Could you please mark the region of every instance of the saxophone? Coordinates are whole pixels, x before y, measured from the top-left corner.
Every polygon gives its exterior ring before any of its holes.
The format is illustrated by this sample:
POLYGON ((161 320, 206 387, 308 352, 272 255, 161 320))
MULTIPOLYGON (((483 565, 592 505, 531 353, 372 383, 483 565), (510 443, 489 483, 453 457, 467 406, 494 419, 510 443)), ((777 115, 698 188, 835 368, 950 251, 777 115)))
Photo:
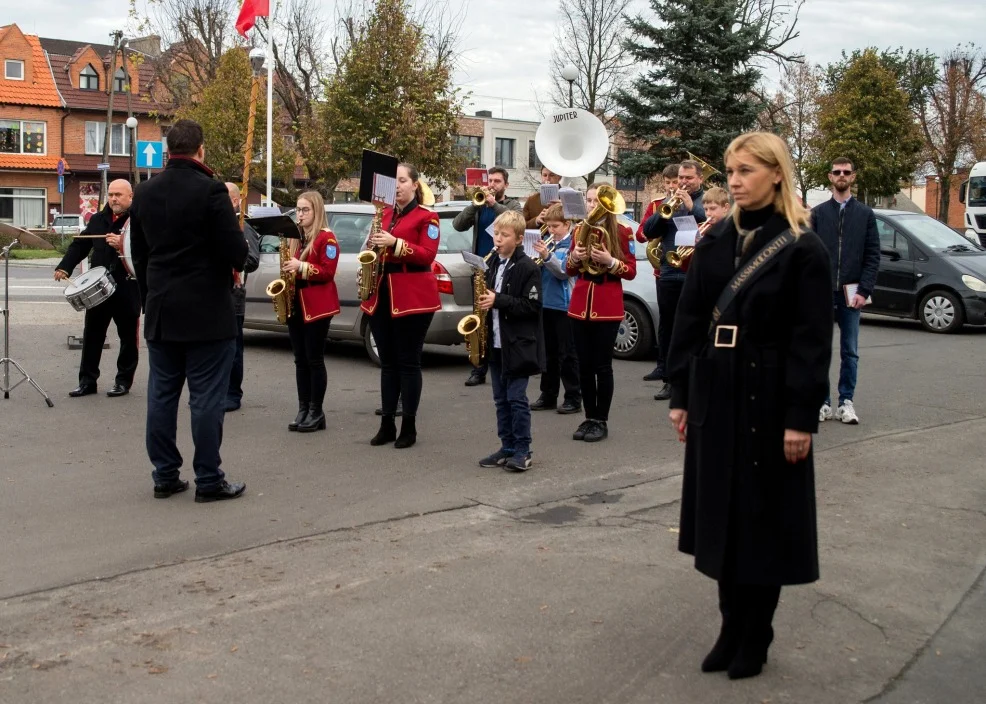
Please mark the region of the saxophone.
MULTIPOLYGON (((378 280, 383 268, 383 248, 377 249, 372 247, 360 252, 357 259, 360 266, 357 278, 360 301, 366 301, 371 297, 376 289, 378 280)), ((375 212, 370 231, 370 237, 381 231, 382 211, 382 205, 375 204, 375 212)))
POLYGON ((266 289, 266 293, 272 300, 279 323, 286 324, 292 313, 295 290, 295 273, 283 273, 283 267, 291 258, 289 238, 281 237, 279 248, 281 277, 271 282, 266 289))
MULTIPOLYGON (((479 299, 488 292, 485 279, 485 272, 476 267, 473 273, 473 313, 465 316, 460 320, 457 326, 458 333, 464 335, 470 362, 475 367, 479 367, 486 355, 487 336, 486 319, 488 311, 479 307, 479 299)), ((497 250, 494 248, 484 259, 486 263, 497 250)))

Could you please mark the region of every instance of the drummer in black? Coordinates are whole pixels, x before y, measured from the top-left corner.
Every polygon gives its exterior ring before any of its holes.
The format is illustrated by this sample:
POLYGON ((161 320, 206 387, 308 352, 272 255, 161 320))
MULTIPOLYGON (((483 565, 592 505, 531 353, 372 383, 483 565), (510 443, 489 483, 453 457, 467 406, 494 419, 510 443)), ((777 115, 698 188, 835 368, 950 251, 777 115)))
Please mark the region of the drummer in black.
POLYGON ((116 290, 107 300, 86 311, 83 338, 83 347, 78 387, 68 393, 70 397, 78 397, 96 393, 100 359, 110 320, 115 322, 120 341, 115 381, 107 396, 114 397, 126 395, 132 385, 138 362, 138 331, 140 312, 140 297, 136 280, 129 278, 120 258, 123 244, 121 233, 127 221, 133 193, 130 183, 121 179, 109 183, 107 205, 92 216, 82 235, 106 235, 105 239, 101 238, 78 238, 73 241, 54 273, 54 280, 59 281, 68 278, 77 265, 91 254, 91 267, 104 266, 116 283, 116 290))

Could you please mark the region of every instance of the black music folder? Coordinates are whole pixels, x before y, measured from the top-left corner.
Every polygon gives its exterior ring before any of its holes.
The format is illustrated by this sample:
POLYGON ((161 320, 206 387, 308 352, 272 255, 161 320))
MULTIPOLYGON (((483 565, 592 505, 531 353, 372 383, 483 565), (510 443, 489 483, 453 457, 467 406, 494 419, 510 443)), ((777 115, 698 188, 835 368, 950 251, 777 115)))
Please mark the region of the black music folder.
POLYGON ((301 239, 301 234, 297 225, 289 216, 283 215, 250 218, 246 218, 245 222, 251 225, 260 236, 269 235, 294 239, 301 239))
POLYGON ((369 203, 376 202, 394 206, 394 191, 399 161, 396 157, 364 149, 362 155, 360 175, 359 200, 369 203))

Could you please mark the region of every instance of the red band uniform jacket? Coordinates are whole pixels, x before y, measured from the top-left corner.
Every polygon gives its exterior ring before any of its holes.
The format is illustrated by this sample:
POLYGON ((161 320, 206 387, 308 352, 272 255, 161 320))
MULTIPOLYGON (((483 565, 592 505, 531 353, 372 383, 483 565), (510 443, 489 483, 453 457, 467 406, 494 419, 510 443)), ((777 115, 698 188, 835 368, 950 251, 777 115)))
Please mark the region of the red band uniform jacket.
POLYGON ((618 258, 616 266, 603 274, 595 275, 580 272, 580 263, 572 259, 571 253, 574 249, 576 240, 573 236, 566 262, 566 270, 569 275, 577 277, 568 311, 569 317, 581 320, 600 321, 623 320, 624 316, 623 293, 621 280, 632 280, 636 275, 636 258, 631 246, 633 234, 629 227, 618 225, 618 237, 623 254, 623 261, 618 258))
POLYGON ((334 279, 339 259, 339 246, 334 234, 329 230, 323 230, 318 233, 307 255, 303 250, 300 257, 302 265, 296 276, 296 289, 304 322, 307 323, 338 314, 340 310, 340 303, 336 285, 334 279))
POLYGON ((441 308, 438 284, 431 267, 438 250, 440 238, 439 215, 418 205, 414 200, 395 217, 394 208, 384 208, 380 226, 398 239, 393 248, 387 248, 384 254, 382 279, 378 281, 372 296, 361 304, 361 309, 366 313, 372 315, 383 297, 392 317, 435 312, 441 308))

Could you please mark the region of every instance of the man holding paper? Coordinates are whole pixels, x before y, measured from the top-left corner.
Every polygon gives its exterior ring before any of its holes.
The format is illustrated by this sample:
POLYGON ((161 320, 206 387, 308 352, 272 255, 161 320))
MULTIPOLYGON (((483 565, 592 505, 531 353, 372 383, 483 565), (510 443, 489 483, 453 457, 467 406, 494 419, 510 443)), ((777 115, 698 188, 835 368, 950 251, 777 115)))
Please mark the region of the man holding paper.
POLYGON ((819 235, 829 252, 831 263, 835 320, 840 328, 840 366, 838 408, 833 412, 830 396, 819 410, 819 421, 835 418, 846 424, 858 424, 859 420, 853 405, 858 366, 858 343, 861 308, 866 305, 875 285, 880 261, 880 245, 875 216, 872 209, 852 197, 851 188, 855 180, 855 170, 852 161, 846 158, 838 158, 833 161, 828 177, 832 187, 832 198, 811 210, 811 227, 819 235))
MULTIPOLYGON (((478 255, 484 257, 493 249, 493 223, 497 216, 508 211, 522 212, 521 204, 515 199, 506 197, 505 193, 509 180, 507 170, 501 167, 493 167, 488 170, 489 178, 488 195, 484 204, 478 207, 470 203, 453 219, 453 226, 456 231, 463 232, 473 228, 473 252, 478 255)), ((484 362, 473 370, 465 383, 466 387, 485 384, 488 365, 484 362)))
MULTIPOLYGON (((696 161, 687 160, 680 163, 678 170, 678 190, 668 195, 669 199, 677 195, 682 202, 671 218, 663 218, 658 211, 644 223, 644 234, 648 240, 661 239, 664 253, 672 252, 679 246, 693 246, 698 224, 706 219, 703 205, 702 168, 696 161), (682 224, 687 225, 688 232, 678 232, 682 224)), ((658 333, 659 359, 667 359, 678 301, 684 285, 685 271, 671 266, 665 257, 661 264, 658 289, 659 327, 658 333)), ((654 395, 655 400, 667 400, 671 398, 672 392, 666 369, 662 372, 663 387, 654 395)))
POLYGON ((546 167, 542 166, 541 171, 541 188, 526 199, 523 210, 527 229, 539 229, 544 225, 546 212, 549 206, 558 200, 557 194, 561 176, 556 174, 546 167), (554 198, 549 197, 554 194, 554 198))

